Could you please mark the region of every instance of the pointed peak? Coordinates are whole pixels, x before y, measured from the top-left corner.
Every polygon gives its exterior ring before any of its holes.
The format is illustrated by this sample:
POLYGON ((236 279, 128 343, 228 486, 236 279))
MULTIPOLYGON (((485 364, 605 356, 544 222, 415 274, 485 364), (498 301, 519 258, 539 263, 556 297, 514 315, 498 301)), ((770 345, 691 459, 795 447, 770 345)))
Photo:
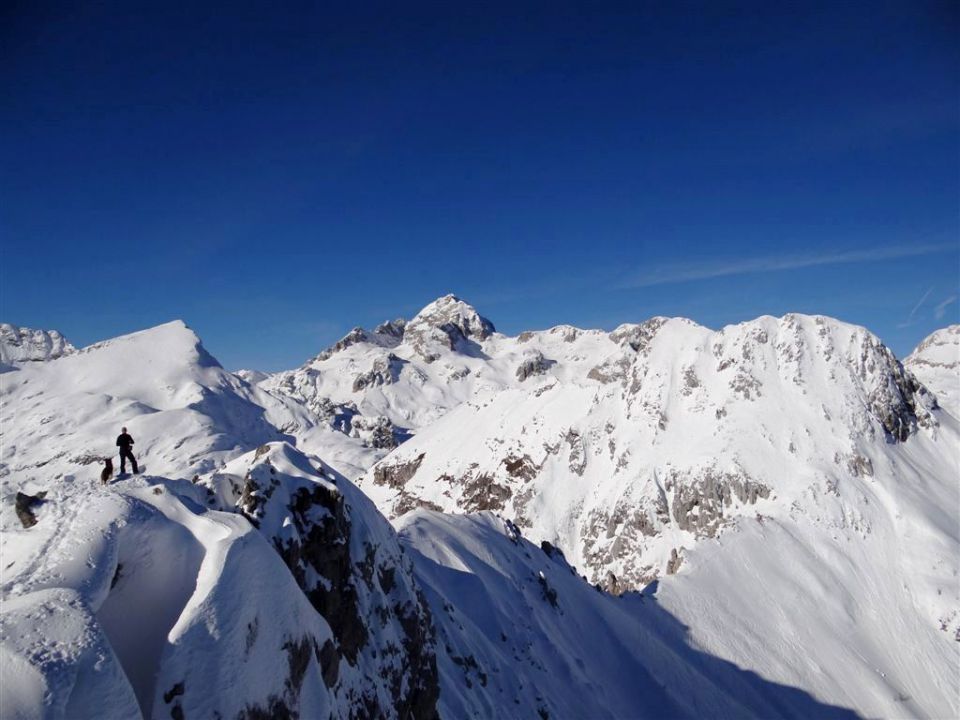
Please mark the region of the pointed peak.
POLYGON ((407 325, 407 331, 418 328, 430 327, 439 328, 445 325, 451 325, 458 329, 464 337, 482 340, 488 337, 496 331, 492 322, 478 313, 477 309, 454 294, 446 294, 425 306, 407 325))
POLYGON ((138 348, 152 356, 161 356, 167 358, 186 358, 202 367, 221 367, 220 363, 205 349, 199 336, 182 320, 176 319, 153 327, 109 339, 84 348, 79 352, 86 353, 107 348, 138 348))

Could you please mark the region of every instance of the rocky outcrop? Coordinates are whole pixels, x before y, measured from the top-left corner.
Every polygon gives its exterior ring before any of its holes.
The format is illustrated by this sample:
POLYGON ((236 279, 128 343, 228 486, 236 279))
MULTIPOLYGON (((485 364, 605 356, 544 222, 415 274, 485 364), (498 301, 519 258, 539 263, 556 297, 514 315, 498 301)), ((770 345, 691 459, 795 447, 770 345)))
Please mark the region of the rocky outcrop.
POLYGON ((880 423, 889 438, 904 443, 918 427, 933 427, 938 423, 929 410, 936 408, 936 400, 918 380, 900 363, 889 349, 869 334, 862 342, 859 356, 856 360, 855 369, 864 383, 873 386, 867 398, 868 409, 880 423))
POLYGON ((415 475, 425 456, 424 452, 412 460, 403 462, 383 462, 374 467, 373 481, 377 485, 386 486, 396 490, 402 490, 408 481, 415 475))
MULTIPOLYGON (((223 506, 243 514, 270 540, 313 607, 328 622, 336 642, 316 648, 292 641, 287 645, 291 668, 290 687, 294 687, 309 655, 315 656, 325 682, 350 717, 435 718, 439 690, 433 627, 429 609, 413 577, 410 561, 403 553, 391 528, 365 497, 344 478, 325 468, 318 468, 289 445, 276 442, 229 464, 224 472, 213 476, 209 483, 223 506), (241 482, 234 472, 246 464, 247 468, 241 482), (382 683, 369 683, 369 678, 379 678, 382 683), (242 483, 239 497, 233 490, 242 483)), ((289 703, 280 696, 271 707, 251 709, 250 718, 282 716, 289 703)))
POLYGON ((760 498, 770 498, 770 488, 741 473, 719 471, 707 467, 692 475, 685 475, 675 470, 668 474, 663 486, 667 493, 673 493, 671 502, 672 516, 678 527, 699 536, 714 537, 724 519, 724 509, 730 507, 735 500, 744 505, 752 505, 760 498))
POLYGON ((541 353, 538 352, 522 360, 515 373, 518 380, 522 382, 533 376, 544 374, 555 362, 544 357, 541 353))
POLYGON ((316 356, 315 360, 320 361, 327 360, 335 354, 342 351, 351 346, 361 343, 370 341, 370 337, 366 330, 359 326, 354 328, 342 338, 328 348, 322 351, 316 356))
POLYGON ((44 330, 19 327, 6 323, 0 323, 0 363, 29 362, 52 360, 76 352, 76 348, 70 343, 56 330, 44 330))
POLYGON ((367 388, 396 383, 406 362, 393 353, 389 353, 387 356, 378 358, 374 361, 370 370, 357 376, 353 383, 353 392, 359 392, 367 388))
POLYGON ((388 418, 381 416, 374 416, 370 417, 357 415, 352 418, 350 436, 360 438, 366 446, 381 449, 392 449, 398 446, 394 427, 388 418))
POLYGON ((660 329, 668 322, 668 318, 658 316, 638 324, 622 324, 609 334, 610 340, 619 345, 629 348, 635 352, 644 354, 646 350, 660 329))
POLYGON ((395 338, 398 341, 403 339, 404 334, 407 321, 401 317, 393 320, 384 322, 376 327, 374 331, 377 335, 395 338))
POLYGON ((46 494, 45 490, 32 495, 22 492, 17 492, 15 499, 15 512, 23 527, 28 528, 34 526, 37 522, 36 514, 33 509, 43 504, 46 494))

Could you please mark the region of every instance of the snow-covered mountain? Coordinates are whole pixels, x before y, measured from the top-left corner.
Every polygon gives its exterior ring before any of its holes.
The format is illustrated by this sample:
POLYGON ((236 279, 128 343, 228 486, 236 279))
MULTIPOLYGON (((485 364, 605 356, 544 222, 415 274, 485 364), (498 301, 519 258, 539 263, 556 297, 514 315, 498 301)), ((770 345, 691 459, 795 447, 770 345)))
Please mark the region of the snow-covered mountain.
POLYGON ((904 361, 904 365, 929 389, 936 395, 940 405, 949 411, 956 417, 960 417, 960 325, 953 325, 937 331, 926 337, 904 361))
POLYGON ((686 320, 659 318, 607 332, 564 326, 507 338, 463 300, 446 295, 412 318, 354 331, 299 369, 267 376, 225 372, 184 324, 174 322, 40 362, 15 361, 0 377, 2 668, 0 707, 3 717, 435 717, 818 717, 958 715, 960 495, 957 482, 960 423, 949 411, 949 347, 957 333, 923 344, 903 365, 867 330, 824 317, 767 317, 714 332, 686 320), (125 424, 146 474, 100 486, 100 463, 125 424))

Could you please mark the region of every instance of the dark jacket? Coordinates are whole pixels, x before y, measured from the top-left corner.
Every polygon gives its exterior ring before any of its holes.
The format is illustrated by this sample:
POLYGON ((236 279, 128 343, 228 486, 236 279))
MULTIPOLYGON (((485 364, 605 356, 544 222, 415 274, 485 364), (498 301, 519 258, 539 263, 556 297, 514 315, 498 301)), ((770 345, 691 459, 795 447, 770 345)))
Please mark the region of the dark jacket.
POLYGON ((122 449, 127 450, 134 444, 134 440, 128 433, 123 433, 119 435, 116 441, 116 445, 122 449))

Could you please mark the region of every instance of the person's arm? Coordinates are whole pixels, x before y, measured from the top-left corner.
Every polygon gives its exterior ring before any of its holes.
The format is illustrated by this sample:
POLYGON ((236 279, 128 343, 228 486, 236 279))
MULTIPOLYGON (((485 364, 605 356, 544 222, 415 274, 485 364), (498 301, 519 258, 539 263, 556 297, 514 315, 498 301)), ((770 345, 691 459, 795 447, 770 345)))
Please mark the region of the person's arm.
POLYGON ((116 442, 116 446, 120 447, 121 445, 121 437, 123 436, 118 436, 116 442))

